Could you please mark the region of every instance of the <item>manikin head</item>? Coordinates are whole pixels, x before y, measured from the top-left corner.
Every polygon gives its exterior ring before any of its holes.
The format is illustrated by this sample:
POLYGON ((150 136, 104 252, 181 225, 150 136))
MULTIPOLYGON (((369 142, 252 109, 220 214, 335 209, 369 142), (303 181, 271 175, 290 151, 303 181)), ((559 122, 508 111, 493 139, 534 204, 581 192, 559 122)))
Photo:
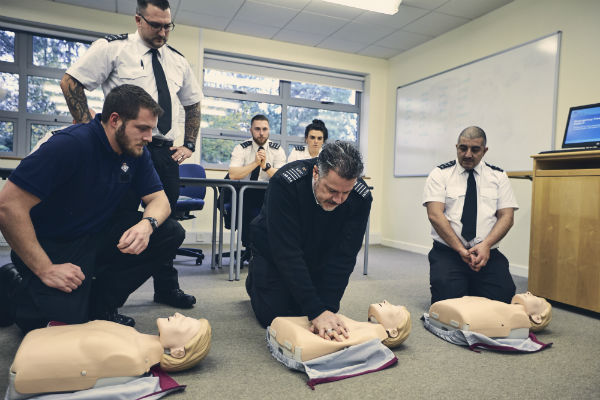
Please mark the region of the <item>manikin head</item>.
POLYGON ((511 304, 518 304, 523 306, 530 319, 531 325, 530 330, 535 332, 543 330, 550 322, 552 318, 552 307, 544 298, 535 296, 529 292, 517 294, 511 299, 511 304))
POLYGON ((368 318, 370 322, 382 324, 388 335, 388 339, 384 340, 383 344, 390 348, 398 347, 408 336, 411 330, 411 321, 409 311, 403 306, 397 306, 385 301, 369 305, 368 318))
POLYGON ((161 47, 167 43, 169 34, 174 29, 174 25, 172 22, 170 6, 168 0, 138 0, 136 11, 135 20, 138 30, 138 34, 147 45, 152 48, 157 49, 161 47))
POLYGON ((349 142, 337 141, 333 143, 328 143, 323 146, 321 152, 318 157, 318 161, 313 170, 313 190, 316 200, 323 210, 328 211, 332 211, 337 207, 346 201, 356 182, 362 173, 363 169, 362 158, 357 148, 349 142))
POLYGON ((270 128, 269 121, 267 117, 261 114, 256 114, 251 120, 251 125, 250 129, 254 141, 258 146, 262 146, 266 143, 269 138, 270 132, 270 128))
POLYGON ((198 319, 186 317, 179 313, 175 313, 173 316, 166 318, 157 318, 157 324, 159 331, 159 339, 161 344, 166 351, 161 360, 160 365, 166 371, 178 371, 190 368, 195 365, 205 357, 210 347, 211 333, 211 329, 210 325, 206 319, 198 319))
POLYGON ((486 146, 486 141, 487 141, 485 133, 482 129, 476 126, 471 126, 464 129, 460 134, 456 146, 458 163, 464 168, 468 170, 474 169, 481 161, 488 149, 486 146))

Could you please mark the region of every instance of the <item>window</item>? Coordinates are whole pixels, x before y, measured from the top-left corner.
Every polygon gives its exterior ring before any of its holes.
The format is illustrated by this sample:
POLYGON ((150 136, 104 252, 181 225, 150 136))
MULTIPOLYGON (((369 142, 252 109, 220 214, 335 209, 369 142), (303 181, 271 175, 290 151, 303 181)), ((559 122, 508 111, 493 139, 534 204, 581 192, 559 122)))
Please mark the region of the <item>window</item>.
POLYGON ((358 144, 360 136, 359 128, 360 118, 360 97, 364 80, 362 76, 248 59, 207 52, 204 59, 203 89, 205 97, 202 102, 201 141, 201 162, 205 167, 226 169, 234 146, 239 143, 250 138, 250 119, 256 114, 264 114, 270 121, 270 139, 281 145, 288 155, 294 145, 304 144, 304 128, 315 119, 324 120, 329 132, 329 140, 343 139, 358 144))
MULTIPOLYGON (((65 70, 83 54, 90 44, 88 40, 64 38, 41 34, 18 29, 0 27, 0 155, 22 157, 26 156, 40 139, 48 132, 62 128, 73 122, 59 84, 65 70)), ((103 99, 101 89, 86 93, 90 107, 97 111, 101 110, 103 99)))

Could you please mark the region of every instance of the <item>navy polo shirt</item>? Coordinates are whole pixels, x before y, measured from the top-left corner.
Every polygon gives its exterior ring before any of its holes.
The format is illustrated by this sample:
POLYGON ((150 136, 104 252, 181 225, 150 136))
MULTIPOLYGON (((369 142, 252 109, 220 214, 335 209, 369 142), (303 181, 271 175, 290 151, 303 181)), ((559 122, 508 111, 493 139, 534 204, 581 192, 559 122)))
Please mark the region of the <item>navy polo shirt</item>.
POLYGON ((124 155, 118 155, 111 147, 103 127, 100 122, 100 113, 90 123, 73 125, 55 134, 36 151, 21 161, 9 178, 16 185, 39 198, 41 202, 32 208, 30 215, 38 238, 68 239, 101 230, 113 213, 127 190, 131 188, 140 197, 162 190, 162 186, 150 157, 148 150, 144 147, 142 156, 136 158, 124 155))

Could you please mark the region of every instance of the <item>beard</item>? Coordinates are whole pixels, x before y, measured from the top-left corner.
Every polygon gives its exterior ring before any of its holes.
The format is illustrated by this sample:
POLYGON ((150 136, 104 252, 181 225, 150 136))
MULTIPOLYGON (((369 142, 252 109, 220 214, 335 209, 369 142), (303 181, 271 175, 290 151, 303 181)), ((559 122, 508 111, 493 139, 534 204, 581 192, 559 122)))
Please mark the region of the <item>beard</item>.
POLYGON ((143 153, 143 146, 146 146, 148 142, 143 140, 139 143, 137 145, 132 143, 131 139, 127 136, 125 131, 126 127, 126 121, 115 131, 115 137, 116 141, 120 148, 123 154, 136 158, 141 156, 143 153))

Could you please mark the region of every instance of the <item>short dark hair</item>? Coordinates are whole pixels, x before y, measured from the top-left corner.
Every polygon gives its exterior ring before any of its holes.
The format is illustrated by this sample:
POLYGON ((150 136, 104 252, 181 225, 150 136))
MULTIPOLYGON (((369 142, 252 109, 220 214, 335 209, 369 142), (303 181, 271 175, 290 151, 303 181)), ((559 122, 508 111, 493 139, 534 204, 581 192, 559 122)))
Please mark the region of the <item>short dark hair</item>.
POLYGON ((323 140, 324 144, 327 141, 328 137, 328 131, 326 127, 324 122, 318 119, 313 119, 312 123, 307 126, 305 130, 305 139, 308 138, 308 135, 311 130, 315 130, 320 131, 323 133, 323 140))
POLYGON ((332 169, 341 177, 348 180, 359 178, 362 174, 364 168, 361 155, 357 148, 352 143, 343 141, 336 140, 335 142, 324 144, 318 158, 317 164, 320 178, 326 176, 332 169))
POLYGON ((253 123, 258 120, 259 121, 265 121, 268 123, 269 123, 269 119, 264 115, 262 114, 258 114, 254 116, 253 116, 251 120, 251 125, 250 123, 251 127, 253 123))
POLYGON ((472 139, 483 138, 483 145, 485 148, 487 141, 486 134, 482 128, 475 126, 471 126, 466 128, 459 134, 458 140, 457 138, 457 143, 460 142, 460 138, 462 137, 466 139, 472 139))
POLYGON ((102 122, 106 123, 113 112, 116 112, 124 122, 131 120, 136 119, 139 113, 140 108, 148 109, 155 116, 161 116, 163 111, 156 101, 143 89, 135 85, 125 84, 116 87, 111 90, 106 97, 103 106, 101 118, 102 122))
POLYGON ((150 4, 155 6, 161 9, 161 10, 165 10, 170 9, 170 5, 168 0, 137 0, 137 4, 136 13, 140 14, 141 12, 145 11, 148 5, 150 4))

